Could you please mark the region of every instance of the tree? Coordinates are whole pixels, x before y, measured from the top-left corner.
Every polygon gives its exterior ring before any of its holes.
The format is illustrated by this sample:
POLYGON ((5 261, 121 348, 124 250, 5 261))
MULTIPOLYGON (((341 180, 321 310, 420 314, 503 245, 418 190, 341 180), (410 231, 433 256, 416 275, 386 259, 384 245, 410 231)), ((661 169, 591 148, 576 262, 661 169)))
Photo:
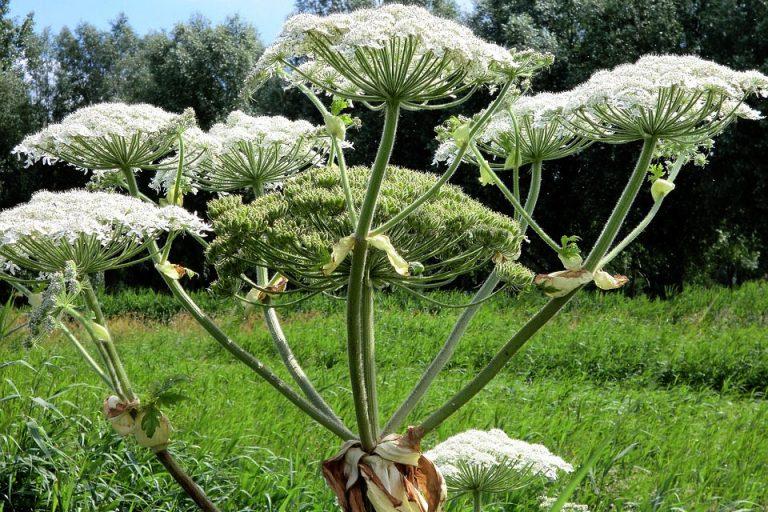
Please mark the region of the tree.
POLYGON ((140 90, 133 90, 131 100, 145 101, 175 112, 191 106, 195 111, 201 126, 206 129, 231 111, 242 106, 241 92, 248 75, 263 50, 263 46, 254 27, 237 17, 228 18, 222 25, 213 26, 206 18, 196 17, 187 22, 176 25, 170 33, 161 32, 152 34, 146 37, 141 58, 146 64, 146 75, 139 81, 143 84, 140 90))
POLYGON ((130 26, 127 19, 123 14, 111 23, 111 30, 103 31, 88 23, 80 24, 73 32, 67 28, 63 28, 55 40, 53 58, 57 64, 55 76, 56 91, 52 109, 52 115, 55 120, 82 106, 100 102, 124 98, 131 86, 131 78, 140 71, 136 69, 137 61, 131 57, 139 51, 141 41, 130 26))

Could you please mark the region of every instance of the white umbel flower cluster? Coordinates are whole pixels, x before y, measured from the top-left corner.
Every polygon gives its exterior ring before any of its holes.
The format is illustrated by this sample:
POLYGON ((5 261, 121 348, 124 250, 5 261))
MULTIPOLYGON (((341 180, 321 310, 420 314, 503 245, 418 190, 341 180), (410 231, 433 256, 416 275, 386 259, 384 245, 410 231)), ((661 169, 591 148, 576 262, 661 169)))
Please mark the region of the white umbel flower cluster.
POLYGON ((325 17, 302 13, 287 20, 276 42, 265 51, 256 66, 255 74, 262 78, 285 68, 288 62, 296 58, 305 59, 300 71, 316 83, 338 83, 341 77, 350 82, 349 87, 358 89, 357 94, 372 95, 382 79, 375 67, 366 66, 365 59, 376 57, 371 52, 382 51, 390 55, 393 67, 402 66, 406 58, 408 68, 399 79, 417 72, 426 76, 433 72, 435 81, 460 74, 463 84, 482 84, 506 82, 512 77, 530 73, 532 63, 535 69, 550 62, 550 57, 532 52, 518 52, 484 41, 460 24, 433 15, 421 7, 388 4, 379 8, 357 10, 350 13, 333 14, 325 17), (438 62, 443 64, 436 70, 438 62))
POLYGON ((493 429, 489 431, 470 430, 449 438, 424 454, 429 459, 433 462, 447 479, 458 474, 460 464, 468 464, 489 468, 502 464, 512 464, 522 470, 527 469, 533 473, 544 476, 550 480, 555 480, 560 472, 573 472, 573 466, 550 452, 545 446, 538 444, 531 444, 521 440, 513 439, 500 429, 493 429))
MULTIPOLYGON (((323 154, 327 153, 331 142, 324 129, 303 120, 293 121, 281 116, 250 116, 238 110, 229 114, 225 122, 215 124, 206 134, 195 128, 185 131, 183 135, 187 164, 182 189, 193 192, 200 188, 218 191, 230 191, 259 184, 267 186, 281 181, 291 174, 320 161, 323 154)), ((176 181, 178 158, 168 159, 155 176, 151 186, 157 190, 169 190, 176 181)))
POLYGON ((52 164, 62 159, 62 155, 72 152, 84 141, 99 145, 105 140, 112 141, 116 139, 130 139, 138 135, 139 143, 144 143, 173 129, 190 123, 189 114, 174 114, 149 104, 129 104, 113 102, 97 104, 79 109, 66 117, 59 123, 53 124, 34 134, 27 136, 12 152, 20 156, 25 154, 27 166, 41 160, 46 164, 52 164))
POLYGON ((731 109, 736 108, 738 116, 750 119, 759 119, 761 115, 744 104, 736 106, 752 95, 768 96, 768 77, 756 71, 739 72, 725 66, 691 55, 645 55, 634 63, 620 65, 611 70, 601 70, 594 73, 589 80, 575 89, 569 94, 571 101, 567 102, 565 109, 596 106, 607 106, 619 109, 652 109, 656 108, 660 91, 674 87, 685 91, 692 95, 712 92, 723 98, 731 109))
POLYGON ((73 243, 82 236, 93 237, 105 244, 113 243, 117 238, 126 239, 133 242, 141 242, 162 232, 178 231, 194 233, 201 236, 210 229, 199 217, 179 207, 169 206, 161 208, 135 198, 114 193, 74 190, 60 193, 45 191, 37 192, 29 202, 0 212, 0 245, 13 245, 26 238, 55 242, 73 243))
POLYGON ((762 114, 746 105, 745 100, 754 95, 768 97, 768 77, 756 71, 739 71, 690 55, 646 55, 634 63, 621 65, 611 70, 602 70, 594 73, 588 81, 565 93, 543 97, 536 109, 535 117, 541 122, 559 118, 569 120, 576 115, 578 122, 572 123, 594 138, 617 142, 635 140, 647 135, 673 139, 694 136, 710 136, 716 134, 735 118, 760 119, 762 114))
POLYGON ((224 123, 216 123, 208 133, 217 140, 225 150, 235 147, 242 142, 250 142, 263 146, 267 146, 275 144, 284 147, 290 147, 298 141, 311 141, 320 136, 324 135, 324 128, 313 125, 307 121, 303 120, 292 121, 282 116, 260 116, 256 117, 248 115, 240 111, 235 111, 230 113, 224 123))
MULTIPOLYGON (((475 136, 475 141, 482 150, 498 158, 505 159, 515 151, 519 152, 519 165, 523 165, 535 160, 552 160, 562 158, 582 149, 587 145, 586 141, 563 122, 563 113, 557 116, 551 115, 552 111, 562 112, 569 103, 569 93, 553 93, 545 92, 530 96, 518 96, 493 114, 486 124, 475 136)), ((443 142, 439 145, 434 158, 435 163, 443 161, 452 162, 458 150, 455 138, 445 135, 443 142)), ((472 156, 470 151, 465 158, 472 162, 472 156)), ((481 111, 474 118, 481 117, 485 111, 481 111)))

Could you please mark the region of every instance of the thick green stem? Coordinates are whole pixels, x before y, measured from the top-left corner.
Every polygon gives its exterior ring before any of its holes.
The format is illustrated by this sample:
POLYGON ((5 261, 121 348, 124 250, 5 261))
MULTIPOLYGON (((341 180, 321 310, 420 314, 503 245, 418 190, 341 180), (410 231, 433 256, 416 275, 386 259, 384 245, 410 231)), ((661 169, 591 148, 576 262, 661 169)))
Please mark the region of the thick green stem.
POLYGON ((379 421, 375 348, 374 315, 374 291, 371 285, 366 283, 363 289, 362 318, 362 351, 364 374, 364 379, 368 401, 368 414, 372 432, 374 438, 378 438, 379 432, 379 421))
MULTIPOLYGON (((560 248, 558 244, 542 229, 513 193, 506 186, 493 169, 486 167, 493 180, 507 199, 513 206, 516 212, 524 222, 526 226, 530 226, 537 235, 549 246, 554 250, 559 252, 560 248)), ((478 160, 484 158, 475 147, 475 155, 478 160)))
POLYGON ((245 364, 300 409, 311 417, 321 425, 340 437, 346 440, 355 438, 354 434, 345 427, 338 424, 319 410, 312 404, 297 393, 258 359, 228 337, 202 310, 185 291, 179 282, 162 275, 164 280, 174 296, 180 303, 207 332, 223 347, 239 360, 245 364))
POLYGON ((481 512, 482 508, 482 497, 481 492, 477 490, 473 492, 473 511, 476 512, 481 512))
POLYGON ((181 467, 167 450, 161 450, 154 453, 157 458, 176 481, 201 510, 205 512, 219 512, 218 508, 207 496, 204 492, 181 467))
POLYGON ((63 322, 59 322, 59 328, 72 343, 79 352, 83 358, 99 377, 106 383, 108 387, 118 393, 118 389, 109 376, 98 364, 77 338, 63 322))
POLYGON ((276 312, 273 308, 265 309, 265 321, 275 344, 277 350, 287 369, 291 376, 311 403, 320 410, 327 416, 342 426, 342 421, 331 407, 319 393, 310 380, 299 363, 286 339, 276 312))
POLYGON ((399 115, 399 103, 388 103, 385 112, 384 126, 380 143, 370 176, 365 197, 360 210, 355 235, 355 245, 352 256, 348 289, 347 306, 347 342, 350 376, 357 421, 361 440, 364 450, 372 450, 377 443, 368 416, 369 408, 364 376, 365 372, 362 345, 364 341, 362 334, 363 325, 362 316, 363 293, 368 247, 367 239, 372 223, 379 195, 394 144, 399 115))
MULTIPOLYGON (((542 174, 542 161, 536 161, 532 163, 531 170, 531 180, 524 208, 529 217, 532 217, 533 212, 537 203, 540 191, 542 174)), ((528 226, 528 221, 521 217, 520 222, 521 232, 526 233, 528 226)))
POLYGON ((332 143, 337 164, 338 164, 340 175, 340 179, 344 193, 348 212, 352 224, 355 225, 358 221, 350 185, 349 182, 348 175, 344 153, 338 140, 334 138, 332 143))
POLYGON ((600 262, 614 241, 644 181, 656 147, 657 139, 652 137, 644 140, 642 150, 632 175, 596 243, 584 262, 584 268, 591 272, 596 270, 600 262))
POLYGON ((443 346, 423 374, 420 379, 406 399, 392 416, 385 427, 384 434, 392 433, 398 430, 411 412, 421 400, 433 382, 451 358, 459 342, 465 333, 472 319, 482 305, 482 301, 492 294, 499 281, 498 274, 494 270, 472 299, 473 305, 464 309, 455 324, 443 346))
MULTIPOLYGON (((84 316, 73 308, 67 307, 62 310, 79 322, 85 329, 92 340, 99 348, 115 388, 119 396, 128 400, 136 398, 131 389, 129 380, 111 340, 107 340, 101 333, 97 332, 91 319, 84 316)), ((111 337, 106 326, 102 324, 98 324, 107 331, 108 335, 107 337, 111 337)))
MULTIPOLYGON (((520 170, 518 166, 513 169, 513 194, 517 201, 521 203, 521 195, 520 174, 520 170)), ((516 220, 520 223, 522 219, 519 213, 516 216, 516 220)))
MULTIPOLYGON (((265 321, 276 348, 286 368, 291 376, 311 403, 339 425, 343 425, 342 421, 319 393, 311 382, 296 358, 283 332, 277 313, 274 309, 270 308, 264 310, 265 321)), ((263 266, 257 266, 257 285, 262 288, 266 287, 269 282, 269 273, 267 268, 263 266)), ((264 186, 253 186, 255 198, 264 195, 264 186)))
MULTIPOLYGON (((577 288, 563 297, 553 298, 512 337, 481 371, 478 375, 421 424, 424 433, 430 432, 465 404, 480 391, 503 369, 506 364, 534 334, 558 313, 581 288, 577 288)), ((631 176, 601 234, 587 259, 584 267, 593 272, 596 265, 602 258, 621 227, 629 209, 633 203, 641 186, 656 145, 656 139, 646 139, 642 151, 631 176)))
POLYGON ((575 292, 574 291, 564 297, 552 299, 513 336, 481 371, 478 375, 437 410, 433 413, 421 424, 421 428, 425 434, 433 430, 451 415, 464 405, 488 384, 501 370, 513 355, 517 353, 520 348, 568 302, 575 292))
MULTIPOLYGON (((434 380, 451 358, 457 345, 464 335, 471 321, 484 302, 492 293, 500 281, 496 272, 494 270, 472 299, 473 305, 464 309, 455 324, 445 343, 425 372, 408 397, 393 415, 386 425, 384 432, 385 434, 393 432, 400 428, 402 424, 413 409, 420 401, 431 385, 434 380)), ((532 178, 524 209, 530 216, 534 212, 540 191, 542 162, 534 162, 532 169, 532 178)), ((524 236, 527 229, 527 223, 523 220, 521 224, 521 232, 524 236)))
MULTIPOLYGON (((601 259, 598 268, 602 268, 614 259, 647 228, 660 210, 665 198, 661 197, 655 201, 648 213, 634 229, 606 255, 601 259)), ((667 179, 673 183, 685 161, 680 161, 675 163, 667 179)))
MULTIPOLYGON (((130 380, 121 360, 110 334, 105 340, 100 336, 95 337, 96 341, 102 345, 114 369, 121 388, 127 399, 132 400, 136 398, 131 385, 130 380)), ((88 307, 93 313, 98 324, 108 331, 107 323, 99 302, 89 278, 85 276, 82 281, 85 301, 88 307)))
POLYGON ((467 139, 467 143, 460 147, 453 161, 437 181, 430 189, 383 224, 370 232, 372 236, 384 233, 396 225, 418 208, 431 197, 435 195, 444 184, 453 176, 476 135, 485 125, 502 104, 507 94, 513 86, 513 82, 509 82, 504 85, 495 99, 472 126, 467 139))
MULTIPOLYGON (((237 359, 244 363, 296 406, 320 424, 344 440, 354 439, 355 435, 348 429, 342 425, 338 424, 297 393, 265 365, 259 360, 228 337, 204 312, 187 293, 178 281, 161 274, 162 278, 176 299, 192 316, 217 342, 237 359)), ((124 172, 131 194, 135 197, 139 196, 138 186, 133 175, 129 169, 124 172)), ((158 264, 160 256, 159 248, 156 243, 152 242, 149 247, 153 260, 158 264)))

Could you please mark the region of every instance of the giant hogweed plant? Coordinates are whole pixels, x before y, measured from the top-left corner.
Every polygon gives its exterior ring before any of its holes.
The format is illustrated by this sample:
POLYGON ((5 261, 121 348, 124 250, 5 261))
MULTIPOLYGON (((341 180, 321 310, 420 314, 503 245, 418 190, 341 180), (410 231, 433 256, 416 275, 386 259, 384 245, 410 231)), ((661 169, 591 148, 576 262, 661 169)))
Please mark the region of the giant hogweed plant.
MULTIPOLYGON (((0 230, 5 278, 37 304, 29 322, 37 334, 59 327, 113 392, 105 403, 105 414, 119 432, 167 455, 169 423, 159 408, 176 395, 164 385, 141 401, 130 386, 91 284, 94 275, 150 258, 173 295, 214 339, 302 411, 343 441, 339 454, 323 463, 323 474, 343 511, 439 511, 447 498, 442 472, 420 450, 420 441, 485 387, 517 352, 589 282, 605 290, 620 288, 627 280, 606 270, 614 258, 649 226, 686 163, 704 164, 713 139, 735 120, 761 117, 744 102, 751 95, 768 93, 768 78, 756 72, 739 72, 693 57, 653 56, 594 75, 588 82, 566 93, 526 95, 532 75, 552 62, 550 55, 505 49, 478 39, 468 29, 414 7, 389 6, 324 17, 301 15, 289 19, 277 41, 260 58, 249 85, 257 87, 268 77, 278 77, 304 93, 324 118, 324 127, 278 117, 252 117, 237 111, 205 133, 195 127, 192 114, 173 115, 147 105, 104 104, 85 108, 25 140, 15 150, 32 161, 61 161, 93 173, 92 187, 114 192, 41 193, 28 204, 6 212, 0 230), (472 299, 464 304, 445 304, 463 309, 448 337, 409 395, 385 422, 378 404, 374 327, 376 294, 393 287, 432 301, 422 291, 451 282, 462 274, 486 270, 490 274, 472 299), (582 257, 578 234, 561 233, 553 239, 536 220, 535 209, 542 183, 544 162, 571 156, 591 144, 643 142, 641 152, 623 191, 592 248, 582 257), (304 371, 281 327, 277 310, 319 293, 347 301, 346 349, 355 419, 352 428, 333 410, 304 371), (451 357, 477 310, 496 292, 528 286, 532 281, 552 299, 504 343, 483 369, 435 411, 420 419, 411 414, 451 357), (172 250, 175 238, 187 232, 203 245, 219 276, 213 288, 239 302, 261 308, 276 349, 294 382, 290 384, 229 336, 185 291, 182 279, 194 275, 172 250), (400 112, 454 108, 483 88, 496 95, 486 109, 469 118, 452 118, 436 129, 441 143, 435 159, 446 166, 437 176, 390 166, 400 112), (346 110, 358 105, 382 113, 383 125, 379 147, 371 167, 346 167, 346 128, 359 124, 346 110), (514 219, 491 211, 447 183, 464 162, 478 169, 481 183, 498 188, 515 209, 514 219), (516 262, 529 229, 558 255, 565 269, 535 274, 516 262), (208 208, 215 238, 205 241, 206 223, 181 209, 184 196, 199 190, 222 193, 208 208), (646 182, 655 202, 643 220, 619 240, 628 213, 646 182), (94 346, 90 349, 67 327, 66 318, 80 323, 94 346), (163 197, 139 189, 137 175, 154 172, 150 186, 163 197), (41 297, 31 287, 45 288, 41 297)), ((214 504, 175 465, 166 464, 202 509, 217 510, 214 504)))

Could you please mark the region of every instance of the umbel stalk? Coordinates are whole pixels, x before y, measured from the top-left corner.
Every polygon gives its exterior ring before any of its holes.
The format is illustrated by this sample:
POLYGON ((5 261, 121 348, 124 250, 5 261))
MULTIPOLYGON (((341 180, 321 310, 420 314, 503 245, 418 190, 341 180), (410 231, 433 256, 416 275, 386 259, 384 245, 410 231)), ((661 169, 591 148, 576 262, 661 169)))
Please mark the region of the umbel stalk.
MULTIPOLYGON (((529 339, 534 335, 565 306, 580 288, 576 288, 565 296, 552 299, 526 323, 519 330, 502 348, 480 372, 477 376, 427 418, 420 426, 425 434, 433 430, 470 400, 490 382, 529 339)), ((625 218, 641 187, 657 143, 656 138, 644 139, 642 150, 631 176, 604 228, 585 263, 585 268, 590 271, 594 271, 597 264, 605 254, 616 236, 625 218)))

